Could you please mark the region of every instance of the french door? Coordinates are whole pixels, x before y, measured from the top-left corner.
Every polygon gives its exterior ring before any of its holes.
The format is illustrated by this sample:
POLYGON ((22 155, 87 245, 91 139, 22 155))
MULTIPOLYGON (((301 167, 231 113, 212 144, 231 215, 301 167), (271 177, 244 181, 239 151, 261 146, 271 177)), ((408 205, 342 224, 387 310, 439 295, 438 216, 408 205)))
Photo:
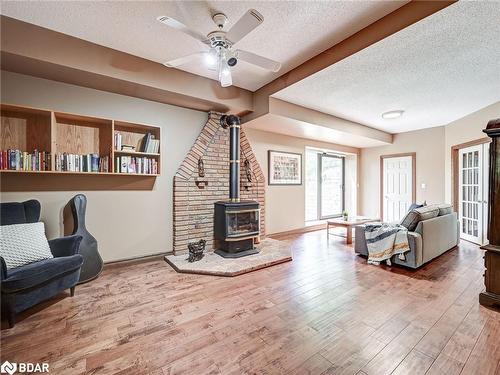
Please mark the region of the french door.
POLYGON ((383 157, 382 169, 382 186, 383 222, 393 222, 400 221, 404 216, 408 210, 414 199, 413 194, 413 188, 414 184, 413 177, 414 160, 413 156, 406 156, 383 157))
POLYGON ((486 231, 488 199, 488 165, 489 143, 459 149, 459 208, 460 228, 461 238, 481 245, 487 242, 487 235, 486 231))
POLYGON ((318 175, 319 180, 318 187, 318 211, 320 214, 320 219, 325 219, 338 216, 341 216, 344 209, 344 157, 323 153, 318 155, 318 169, 320 173, 318 175))

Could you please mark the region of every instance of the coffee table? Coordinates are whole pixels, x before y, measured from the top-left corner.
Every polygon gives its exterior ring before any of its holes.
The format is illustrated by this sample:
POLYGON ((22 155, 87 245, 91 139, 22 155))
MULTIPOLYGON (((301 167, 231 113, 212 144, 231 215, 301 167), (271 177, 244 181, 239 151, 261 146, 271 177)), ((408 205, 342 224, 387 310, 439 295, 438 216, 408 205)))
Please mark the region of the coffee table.
POLYGON ((352 244, 352 228, 357 225, 365 224, 366 223, 380 221, 379 219, 370 218, 358 216, 353 217, 349 217, 346 221, 342 218, 327 219, 327 240, 329 239, 330 231, 330 227, 341 227, 346 228, 347 232, 346 239, 346 244, 352 244))

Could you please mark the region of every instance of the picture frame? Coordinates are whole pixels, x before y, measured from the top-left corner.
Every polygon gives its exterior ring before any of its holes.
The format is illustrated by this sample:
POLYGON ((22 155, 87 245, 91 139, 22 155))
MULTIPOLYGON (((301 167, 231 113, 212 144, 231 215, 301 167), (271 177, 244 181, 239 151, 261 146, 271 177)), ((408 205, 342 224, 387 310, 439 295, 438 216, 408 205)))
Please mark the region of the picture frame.
POLYGON ((282 151, 268 150, 268 185, 280 185, 284 186, 291 185, 302 185, 302 154, 282 151))

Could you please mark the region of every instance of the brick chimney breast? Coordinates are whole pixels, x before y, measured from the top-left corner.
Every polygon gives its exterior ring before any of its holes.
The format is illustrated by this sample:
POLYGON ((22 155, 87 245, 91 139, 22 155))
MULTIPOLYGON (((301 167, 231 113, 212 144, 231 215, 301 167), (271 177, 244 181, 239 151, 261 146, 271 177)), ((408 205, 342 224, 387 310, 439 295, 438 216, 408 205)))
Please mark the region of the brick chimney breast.
MULTIPOLYGON (((214 247, 213 243, 214 235, 213 231, 214 207, 214 202, 228 199, 229 195, 229 130, 221 127, 219 121, 221 113, 210 112, 206 123, 195 142, 178 169, 174 177, 173 194, 174 203, 173 216, 173 250, 175 255, 188 254, 187 242, 197 241, 204 238, 207 242, 206 249, 212 252, 214 247), (198 177, 198 161, 201 156, 204 163, 205 177, 198 177), (206 181, 206 185, 202 182, 206 181)), ((243 124, 240 135, 240 157, 241 161, 240 180, 240 196, 242 200, 254 200, 259 202, 261 208, 260 221, 260 234, 265 236, 265 177, 246 137, 243 124), (248 182, 247 174, 243 164, 245 160, 249 160, 252 179, 252 183, 248 182)))

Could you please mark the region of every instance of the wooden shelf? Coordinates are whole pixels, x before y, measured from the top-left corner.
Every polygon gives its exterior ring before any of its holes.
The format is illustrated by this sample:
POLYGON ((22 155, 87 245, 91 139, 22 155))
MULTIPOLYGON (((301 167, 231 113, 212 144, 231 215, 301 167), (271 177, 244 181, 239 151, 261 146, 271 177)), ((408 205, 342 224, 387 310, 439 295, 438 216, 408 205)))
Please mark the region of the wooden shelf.
POLYGON ((154 174, 136 173, 124 173, 116 172, 112 174, 114 175, 127 176, 135 176, 152 177, 156 177, 160 175, 158 174, 154 174))
POLYGON ((160 156, 160 153, 150 153, 144 152, 128 151, 120 150, 122 151, 116 150, 114 150, 114 154, 117 155, 139 156, 145 156, 156 157, 160 156))
MULTIPOLYGON (((148 158, 153 160, 153 162, 157 164, 158 172, 160 172, 160 167, 161 157, 160 151, 157 153, 144 152, 140 151, 120 150, 115 149, 120 146, 115 144, 115 135, 121 135, 121 144, 133 146, 138 150, 143 146, 143 139, 148 133, 152 135, 155 140, 161 140, 160 128, 143 124, 126 122, 115 120, 113 123, 113 149, 112 153, 113 157, 113 171, 117 171, 114 173, 119 173, 129 175, 145 175, 145 174, 118 172, 120 168, 119 162, 121 157, 125 157, 148 158)), ((161 150, 161 143, 158 149, 161 150)))
MULTIPOLYGON (((10 149, 24 151, 30 153, 36 150, 51 153, 51 162, 50 169, 41 171, 25 170, 0 170, 4 180, 11 178, 7 176, 27 176, 44 175, 51 180, 55 176, 71 175, 80 176, 120 176, 121 181, 125 175, 131 178, 158 177, 161 173, 160 166, 161 152, 153 153, 119 150, 115 150, 114 137, 116 133, 122 134, 122 144, 131 144, 137 147, 141 145, 142 139, 147 133, 151 133, 156 140, 161 140, 161 131, 159 127, 143 124, 55 111, 7 104, 0 104, 1 115, 0 138, 0 150, 10 149), (55 163, 56 155, 69 154, 80 155, 97 154, 101 157, 109 157, 109 172, 92 172, 55 170, 55 163), (115 164, 121 156, 127 156, 150 159, 153 164, 157 165, 158 173, 154 174, 115 172, 116 168, 115 164)), ((12 186, 12 182, 4 185, 12 186)), ((105 186, 113 186, 108 182, 105 186)), ((44 183, 44 187, 51 185, 44 183)), ((92 178, 95 184, 97 179, 92 178)))
POLYGON ((69 174, 82 175, 102 175, 123 176, 150 176, 154 177, 161 176, 158 174, 132 173, 107 172, 90 172, 68 171, 49 171, 15 170, 0 170, 0 173, 9 173, 28 174, 32 173, 37 174, 64 174, 71 175, 69 174))
POLYGON ((0 173, 31 173, 44 174, 57 173, 59 172, 53 171, 45 171, 27 170, 0 170, 0 173))

